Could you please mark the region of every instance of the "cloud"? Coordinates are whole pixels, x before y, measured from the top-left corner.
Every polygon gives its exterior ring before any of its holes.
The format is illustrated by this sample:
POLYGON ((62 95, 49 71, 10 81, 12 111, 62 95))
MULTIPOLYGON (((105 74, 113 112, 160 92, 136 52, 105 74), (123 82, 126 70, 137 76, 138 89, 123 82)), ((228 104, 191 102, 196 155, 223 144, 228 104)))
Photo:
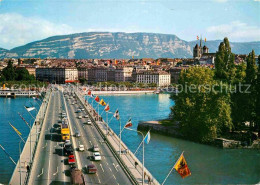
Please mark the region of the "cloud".
POLYGON ((234 21, 229 24, 225 24, 216 26, 212 26, 206 29, 206 30, 209 36, 210 34, 212 38, 219 39, 223 39, 224 37, 228 37, 230 40, 235 41, 241 42, 252 41, 260 41, 260 27, 256 26, 252 26, 242 22, 238 21, 234 21))
POLYGON ((57 35, 73 33, 74 31, 71 27, 65 24, 55 24, 41 18, 35 17, 26 17, 19 14, 13 13, 8 13, 4 14, 0 14, 0 47, 2 47, 8 49, 28 43, 36 40, 43 39, 50 36, 57 35))
POLYGON ((213 0, 213 1, 221 3, 227 2, 229 0, 213 0))

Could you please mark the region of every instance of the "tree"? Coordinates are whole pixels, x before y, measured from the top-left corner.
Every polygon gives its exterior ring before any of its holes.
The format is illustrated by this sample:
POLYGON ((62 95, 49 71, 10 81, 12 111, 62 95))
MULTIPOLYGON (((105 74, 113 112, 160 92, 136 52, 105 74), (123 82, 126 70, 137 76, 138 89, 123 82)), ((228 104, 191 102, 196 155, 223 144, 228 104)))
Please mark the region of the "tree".
POLYGON ((34 77, 31 76, 26 68, 18 68, 15 70, 16 76, 15 80, 20 81, 27 81, 34 80, 34 77))
POLYGON ((256 116, 255 112, 256 100, 256 84, 257 72, 257 68, 255 60, 255 53, 253 49, 251 53, 250 52, 246 59, 247 64, 246 71, 246 79, 245 77, 246 84, 250 86, 249 91, 249 93, 245 94, 246 102, 246 109, 244 110, 246 114, 246 121, 249 121, 251 129, 256 116))
POLYGON ((180 76, 179 85, 179 92, 177 95, 173 94, 171 96, 175 103, 175 105, 171 108, 173 121, 176 121, 180 123, 180 131, 184 137, 196 141, 205 143, 213 141, 217 137, 225 132, 229 131, 232 127, 231 114, 230 101, 230 97, 228 93, 219 91, 221 84, 218 84, 219 88, 213 89, 217 83, 214 79, 214 72, 208 68, 198 67, 193 67, 181 72, 180 76))
POLYGON ((15 70, 13 66, 13 64, 11 60, 9 60, 8 63, 7 67, 4 68, 2 72, 2 74, 5 78, 7 81, 14 80, 15 80, 16 76, 15 70))
POLYGON ((255 85, 256 83, 256 104, 255 108, 256 118, 256 125, 258 132, 258 137, 260 137, 260 54, 258 57, 258 66, 257 77, 255 85))
POLYGON ((225 37, 223 42, 220 43, 218 51, 216 54, 215 68, 216 70, 215 74, 217 79, 221 80, 225 82, 231 83, 233 79, 235 74, 234 67, 235 67, 234 63, 235 57, 233 53, 231 52, 231 48, 227 37, 225 37))

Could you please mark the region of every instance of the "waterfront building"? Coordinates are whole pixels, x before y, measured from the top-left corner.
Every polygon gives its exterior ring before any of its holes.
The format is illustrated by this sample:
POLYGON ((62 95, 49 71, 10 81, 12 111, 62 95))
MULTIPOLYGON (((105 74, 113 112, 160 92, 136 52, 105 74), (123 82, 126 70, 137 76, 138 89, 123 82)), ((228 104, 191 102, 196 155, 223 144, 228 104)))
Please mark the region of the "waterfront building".
POLYGON ((133 67, 120 67, 116 68, 114 72, 115 72, 115 82, 122 82, 131 81, 132 79, 132 77, 133 67))
POLYGON ((170 73, 168 73, 164 71, 139 71, 141 72, 137 72, 136 81, 137 83, 141 83, 148 84, 155 83, 158 85, 156 86, 164 87, 162 86, 167 86, 171 84, 171 77, 170 73))
POLYGON ((78 70, 75 68, 64 68, 58 67, 60 68, 37 68, 36 71, 36 79, 42 81, 47 81, 51 83, 67 83, 78 82, 78 70))
POLYGON ((78 77, 79 79, 83 79, 88 80, 88 68, 86 67, 81 67, 77 68, 78 70, 78 77))

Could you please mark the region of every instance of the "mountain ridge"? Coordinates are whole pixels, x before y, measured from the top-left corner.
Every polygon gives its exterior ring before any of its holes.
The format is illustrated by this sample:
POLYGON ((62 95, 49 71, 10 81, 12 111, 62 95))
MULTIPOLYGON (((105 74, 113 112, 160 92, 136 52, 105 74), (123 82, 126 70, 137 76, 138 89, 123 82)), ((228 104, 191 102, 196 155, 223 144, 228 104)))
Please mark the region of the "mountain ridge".
MULTIPOLYGON (((82 33, 77 33, 66 35, 58 35, 49 37, 41 40, 35 41, 7 50, 3 48, 0 48, 0 58, 72 58, 79 59, 102 58, 132 58, 133 55, 136 58, 160 58, 164 57, 173 58, 192 58, 193 48, 200 41, 186 41, 173 34, 148 33, 142 32, 133 33, 117 32, 84 32, 82 33)), ((230 42, 231 47, 233 52, 237 54, 248 54, 253 48, 257 54, 260 54, 260 41, 254 41, 252 42, 230 42)), ((206 44, 210 52, 217 52, 219 44, 222 40, 214 40, 205 42, 203 40, 203 45, 206 44)))

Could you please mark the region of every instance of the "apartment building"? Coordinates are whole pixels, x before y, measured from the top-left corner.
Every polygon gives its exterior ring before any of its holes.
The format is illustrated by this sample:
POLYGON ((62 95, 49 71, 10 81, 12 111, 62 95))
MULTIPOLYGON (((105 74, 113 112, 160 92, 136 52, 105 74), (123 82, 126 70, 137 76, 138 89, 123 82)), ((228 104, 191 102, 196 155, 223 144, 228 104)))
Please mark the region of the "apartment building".
POLYGON ((171 75, 168 73, 164 71, 139 71, 141 72, 137 72, 136 77, 136 82, 138 83, 142 83, 147 84, 154 83, 158 84, 156 85, 162 87, 165 86, 170 85, 171 81, 171 75))

